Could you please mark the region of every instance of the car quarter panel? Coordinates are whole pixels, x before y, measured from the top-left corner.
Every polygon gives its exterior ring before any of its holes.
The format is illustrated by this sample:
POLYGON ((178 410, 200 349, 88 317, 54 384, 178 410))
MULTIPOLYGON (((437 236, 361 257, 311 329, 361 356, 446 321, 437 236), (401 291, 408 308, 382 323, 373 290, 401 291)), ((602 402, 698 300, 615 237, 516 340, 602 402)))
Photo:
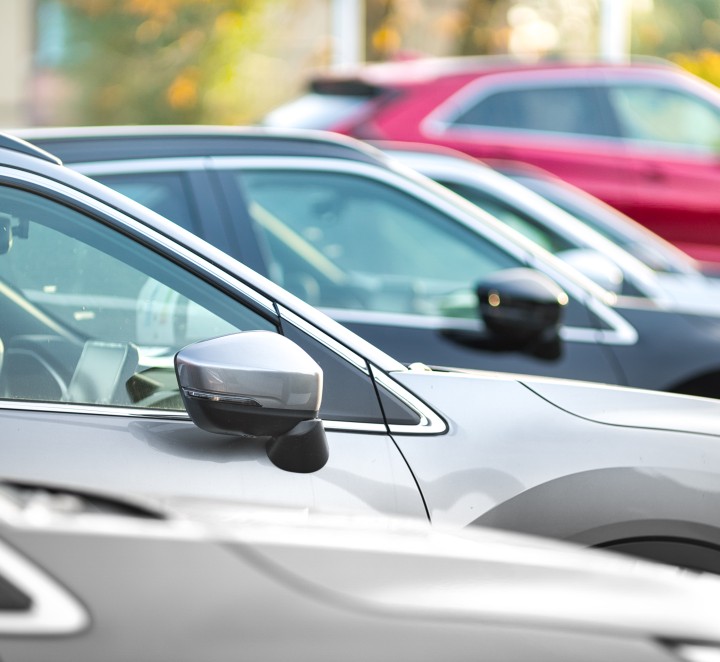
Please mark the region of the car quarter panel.
MULTIPOLYGON (((422 489, 433 523, 456 528, 479 523, 507 529, 578 539, 587 543, 608 542, 613 538, 594 539, 592 531, 646 520, 648 529, 655 523, 654 535, 679 534, 676 528, 663 526, 663 521, 685 520, 685 533, 695 526, 698 539, 707 539, 705 528, 711 528, 720 543, 720 482, 716 479, 720 460, 720 440, 716 435, 683 433, 642 427, 651 417, 653 409, 665 406, 663 400, 653 403, 646 397, 634 401, 635 390, 624 391, 624 398, 612 401, 615 406, 640 417, 634 427, 593 421, 571 413, 532 392, 533 378, 527 377, 528 387, 513 377, 500 378, 494 374, 485 380, 466 375, 410 372, 398 375, 396 379, 421 397, 430 397, 450 428, 446 436, 434 438, 393 435, 422 489), (518 504, 498 508, 502 502, 518 504)), ((601 404, 604 388, 588 384, 585 397, 601 404)), ((698 401, 711 407, 720 421, 720 404, 710 401, 698 401)))

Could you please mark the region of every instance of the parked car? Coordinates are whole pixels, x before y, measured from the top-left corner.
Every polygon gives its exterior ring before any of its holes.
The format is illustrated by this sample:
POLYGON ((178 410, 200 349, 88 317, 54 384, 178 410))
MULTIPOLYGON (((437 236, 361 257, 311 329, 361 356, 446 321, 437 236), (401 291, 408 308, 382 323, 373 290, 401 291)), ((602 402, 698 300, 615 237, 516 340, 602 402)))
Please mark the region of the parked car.
POLYGON ((643 296, 616 298, 546 251, 464 199, 358 141, 326 133, 216 127, 160 127, 154 126, 27 130, 20 134, 58 155, 67 164, 137 200, 209 241, 331 316, 400 361, 572 378, 713 397, 720 395, 720 316, 681 312, 643 296))
POLYGON ((706 310, 720 315, 720 283, 695 267, 691 258, 672 246, 668 249, 666 244, 649 231, 616 212, 608 212, 605 203, 593 204, 592 197, 550 175, 537 174, 538 169, 518 162, 494 162, 492 167, 454 150, 407 143, 378 143, 379 147, 394 158, 456 192, 575 267, 604 288, 623 295, 636 296, 652 299, 662 306, 693 311, 706 310), (564 209, 523 184, 534 171, 535 188, 556 190, 556 197, 564 194, 578 205, 578 199, 584 200, 582 220, 566 205, 564 209), (658 271, 625 248, 628 243, 632 250, 650 262, 656 256, 655 263, 667 255, 663 270, 658 271), (584 218, 588 216, 599 220, 590 226, 584 218), (514 172, 516 177, 505 176, 505 172, 514 172))
POLYGON ((663 277, 665 273, 673 276, 677 274, 686 275, 697 278, 699 274, 717 278, 717 269, 698 261, 666 240, 621 212, 583 190, 540 168, 522 162, 497 159, 488 159, 483 162, 501 173, 537 193, 582 221, 607 238, 621 246, 663 277))
POLYGON ((0 653, 4 662, 71 660, 75 662, 184 661, 302 661, 429 660, 508 662, 530 659, 540 662, 605 662, 610 659, 652 662, 708 662, 720 657, 720 621, 716 607, 720 598, 720 580, 707 576, 681 576, 662 567, 516 535, 478 530, 460 537, 409 521, 381 522, 367 518, 300 516, 295 512, 193 500, 177 505, 145 503, 102 493, 85 493, 53 487, 4 484, 0 492, 0 653))
MULTIPOLYGON (((426 518, 439 527, 454 529, 480 525, 554 537, 711 572, 720 572, 720 401, 545 378, 488 372, 435 370, 416 364, 408 367, 202 239, 118 193, 63 166, 50 154, 9 136, 0 136, 0 335, 4 348, 0 379, 0 453, 3 475, 17 482, 32 481, 164 498, 201 496, 320 511, 426 518)), ((317 262, 328 278, 339 276, 330 263, 317 262)), ((535 312, 544 319, 558 307, 549 303, 535 312)), ((218 203, 210 197, 201 207, 207 215, 218 203)))
POLYGON ((716 87, 664 61, 636 61, 620 64, 549 61, 530 63, 504 58, 473 58, 423 59, 371 65, 319 75, 311 81, 306 94, 270 113, 264 121, 267 125, 331 130, 365 139, 427 142, 454 148, 476 157, 514 159, 537 165, 593 194, 674 243, 698 259, 720 263, 720 202, 715 194, 720 181, 717 164, 720 139, 720 94, 716 87))

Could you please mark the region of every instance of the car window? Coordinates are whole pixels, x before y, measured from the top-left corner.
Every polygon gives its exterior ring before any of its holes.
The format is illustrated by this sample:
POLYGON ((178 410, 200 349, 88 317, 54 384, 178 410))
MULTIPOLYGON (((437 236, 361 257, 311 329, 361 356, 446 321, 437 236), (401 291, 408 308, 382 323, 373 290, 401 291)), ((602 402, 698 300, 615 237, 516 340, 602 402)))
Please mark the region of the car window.
POLYGON ((457 307, 457 298, 470 292, 483 277, 494 271, 521 265, 518 261, 485 239, 439 211, 408 195, 379 181, 339 173, 273 170, 244 172, 236 176, 250 202, 250 209, 273 278, 314 305, 338 308, 426 315, 465 315, 457 307))
POLYGON ((624 137, 631 140, 688 146, 713 152, 720 152, 720 114, 717 109, 701 100, 690 96, 680 91, 651 86, 611 86, 609 90, 610 101, 618 117, 618 121, 624 137))
POLYGON ((581 85, 576 87, 558 87, 540 86, 533 88, 500 90, 487 94, 452 120, 452 125, 467 125, 548 132, 553 132, 602 136, 614 135, 601 108, 599 88, 581 85))
POLYGON ((182 175, 178 173, 159 173, 145 172, 140 175, 136 174, 118 174, 95 176, 95 179, 171 220, 189 231, 197 233, 199 229, 193 221, 191 211, 191 202, 187 194, 187 190, 182 181, 182 175))
POLYGON ((0 207, 5 228, 12 228, 12 242, 0 256, 0 337, 5 349, 0 375, 0 394, 6 398, 172 409, 182 409, 173 368, 173 355, 183 346, 195 341, 247 329, 278 330, 269 320, 128 237, 80 213, 42 197, 18 189, 0 188, 0 207))
MULTIPOLYGON (((161 409, 183 410, 173 365, 174 353, 192 342, 245 330, 279 330, 273 319, 231 297, 147 247, 97 221, 46 198, 20 190, 0 187, 0 339, 5 352, 0 354, 0 394, 2 398, 161 409), (12 240, 2 251, 5 228, 11 228, 12 240)), ((331 420, 380 423, 384 420, 374 385, 364 372, 330 351, 318 351, 316 342, 297 331, 292 338, 315 358, 323 370, 325 387, 319 416, 331 420)))
POLYGON ((492 195, 475 187, 455 182, 439 181, 444 185, 475 204, 550 252, 556 253, 577 247, 556 232, 541 224, 531 217, 492 195))

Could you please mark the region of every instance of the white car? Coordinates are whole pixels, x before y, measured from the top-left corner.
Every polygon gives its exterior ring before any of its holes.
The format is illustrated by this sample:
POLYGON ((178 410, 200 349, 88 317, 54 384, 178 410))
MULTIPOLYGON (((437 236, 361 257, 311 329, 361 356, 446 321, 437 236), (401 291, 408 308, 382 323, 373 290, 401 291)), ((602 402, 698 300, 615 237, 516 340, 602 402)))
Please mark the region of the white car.
POLYGON ((573 196, 570 187, 560 189, 550 176, 541 180, 537 169, 523 168, 507 163, 497 165, 502 171, 454 150, 424 145, 389 143, 376 144, 394 158, 459 194, 573 266, 604 288, 621 295, 645 298, 664 308, 720 314, 720 282, 703 274, 693 260, 643 228, 631 227, 632 222, 616 213, 611 226, 609 220, 602 224, 597 217, 607 218, 608 211, 592 209, 587 194, 581 209, 579 195, 573 196), (653 269, 661 258, 666 266, 663 270, 653 269), (566 202, 560 207, 552 198, 566 202), (668 256, 674 257, 668 270, 668 256), (514 177, 506 176, 505 172, 514 173, 514 177))
POLYGON ((388 661, 549 662, 715 662, 720 659, 720 579, 678 572, 670 568, 520 535, 477 529, 462 535, 441 532, 421 522, 350 516, 328 516, 193 499, 168 500, 165 504, 125 499, 107 493, 0 484, 0 652, 3 662, 126 662, 131 659, 152 662, 388 661))

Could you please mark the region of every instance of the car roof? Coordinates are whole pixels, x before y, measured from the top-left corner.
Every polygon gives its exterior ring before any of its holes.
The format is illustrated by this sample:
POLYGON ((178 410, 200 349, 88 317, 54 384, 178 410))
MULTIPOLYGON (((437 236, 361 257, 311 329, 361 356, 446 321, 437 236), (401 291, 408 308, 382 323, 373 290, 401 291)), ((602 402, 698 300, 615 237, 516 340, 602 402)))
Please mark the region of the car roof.
POLYGON ((200 125, 146 126, 117 126, 69 127, 42 129, 16 129, 12 134, 47 150, 66 163, 91 161, 207 156, 267 156, 271 155, 306 156, 347 159, 383 166, 387 158, 382 152, 355 139, 325 131, 200 125))
POLYGON ((615 72, 673 70, 681 71, 680 67, 669 61, 658 58, 635 58, 622 62, 609 62, 595 58, 579 59, 563 59, 551 58, 530 61, 506 55, 494 56, 475 56, 418 58, 396 61, 373 63, 318 72, 311 80, 310 89, 317 92, 330 91, 333 85, 342 82, 348 86, 348 93, 352 95, 351 80, 357 84, 356 94, 361 94, 363 85, 367 86, 366 93, 374 87, 379 89, 392 86, 402 87, 431 82, 443 78, 473 78, 485 73, 549 71, 563 71, 574 70, 579 73, 593 71, 611 71, 615 72))

